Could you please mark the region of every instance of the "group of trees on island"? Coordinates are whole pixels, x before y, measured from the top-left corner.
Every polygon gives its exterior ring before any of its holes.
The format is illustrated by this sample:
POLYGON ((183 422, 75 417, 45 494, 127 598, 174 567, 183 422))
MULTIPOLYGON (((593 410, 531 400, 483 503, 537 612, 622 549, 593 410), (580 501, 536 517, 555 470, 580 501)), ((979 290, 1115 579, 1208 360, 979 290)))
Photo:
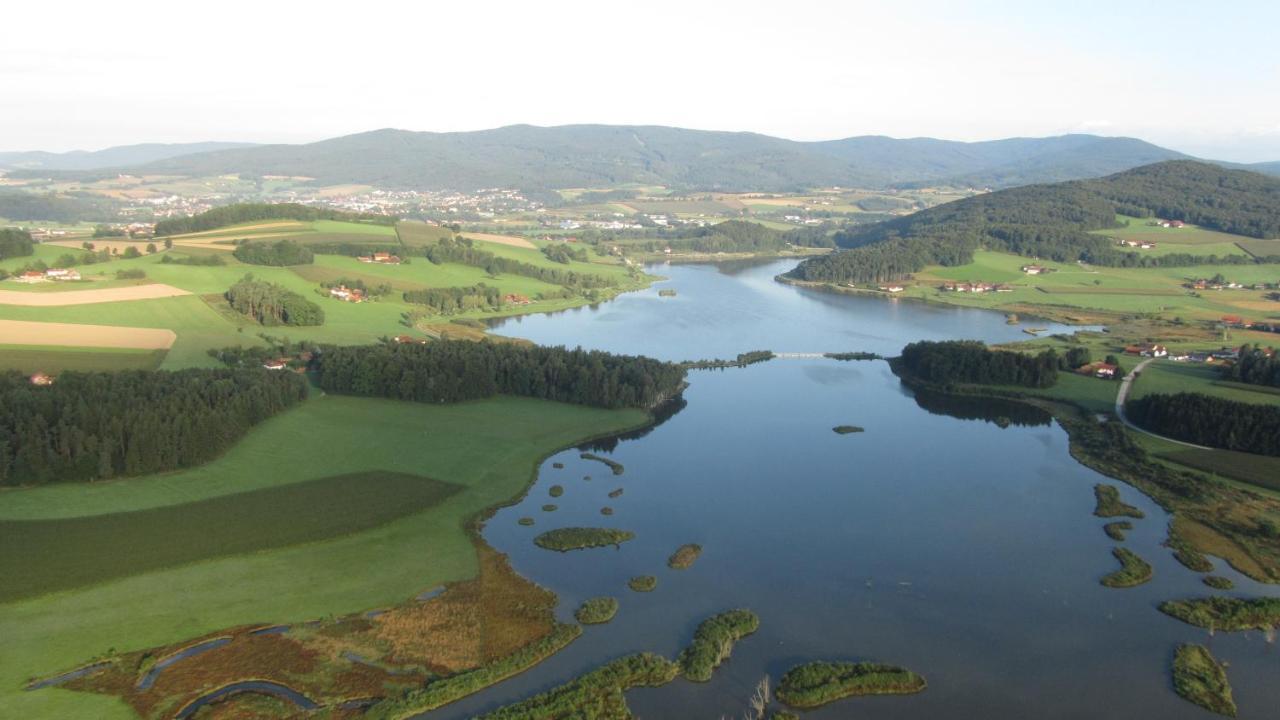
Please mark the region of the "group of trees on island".
POLYGON ((461 236, 452 238, 441 238, 435 245, 427 246, 425 257, 434 264, 454 263, 483 268, 489 275, 511 274, 529 277, 552 284, 581 289, 596 289, 612 287, 616 284, 612 278, 603 275, 558 268, 548 268, 506 257, 475 247, 470 239, 461 236))
POLYGON ((1225 378, 1236 382, 1273 387, 1280 387, 1280 355, 1273 350, 1264 350, 1263 348, 1245 344, 1240 348, 1239 358, 1235 363, 1225 367, 1223 371, 1225 378))
POLYGON ((502 292, 496 287, 489 286, 483 283, 466 287, 429 288, 407 291, 402 295, 405 302, 422 305, 440 315, 449 315, 474 310, 495 310, 501 307, 503 300, 502 292))
POLYGON ((1125 408, 1126 414, 1134 423, 1157 434, 1200 445, 1261 455, 1280 456, 1280 406, 1254 403, 1239 402, 1197 393, 1179 393, 1175 394, 1155 394, 1129 401, 1125 408))
POLYGON ((273 242, 259 242, 249 241, 239 244, 233 252, 234 257, 240 261, 249 264, 272 266, 291 266, 309 264, 313 263, 314 257, 313 252, 305 246, 294 241, 284 239, 273 242))
POLYGON ((910 377, 944 386, 965 383, 993 385, 1012 385, 1035 388, 1051 387, 1057 381, 1061 360, 1055 351, 1047 350, 1035 355, 1011 351, 991 350, 979 341, 923 341, 904 346, 901 356, 894 361, 895 368, 906 372, 910 377))
POLYGON ((15 257, 23 257, 32 255, 34 250, 34 243, 29 233, 23 230, 3 227, 0 231, 0 260, 15 257))
POLYGON ((259 370, 192 369, 180 371, 65 372, 50 386, 33 386, 25 376, 15 372, 0 373, 0 397, 4 398, 0 422, 0 486, 34 485, 54 482, 96 480, 165 471, 197 465, 212 460, 257 424, 306 397, 306 379, 293 373, 271 373, 259 370))
POLYGON ((233 310, 252 318, 260 324, 268 326, 288 325, 293 326, 312 326, 324 324, 324 311, 319 305, 277 284, 255 280, 251 274, 241 279, 224 294, 233 310))
POLYGON ((327 392, 437 403, 485 398, 500 394, 515 395, 604 408, 649 408, 681 391, 686 372, 680 366, 639 356, 629 356, 560 347, 529 346, 509 343, 438 340, 425 345, 388 343, 369 346, 325 347, 311 363, 318 385, 327 392))
POLYGON ((1061 262, 1083 261, 1094 265, 1120 267, 1175 267, 1208 264, 1246 264, 1280 261, 1280 257, 1207 256, 1184 253, 1153 255, 1120 249, 1113 238, 1093 232, 1119 226, 1116 214, 1179 219, 1222 231, 1257 237, 1280 235, 1280 179, 1188 161, 1176 161, 1142 167, 1100 179, 1021 187, 974 196, 880 223, 846 228, 835 235, 836 245, 847 250, 807 260, 790 273, 796 279, 815 282, 868 283, 901 279, 931 264, 954 266, 972 262, 974 252, 982 248, 1061 262))
POLYGON ((214 208, 203 213, 188 217, 167 219, 156 223, 155 236, 175 235, 207 231, 248 222, 268 220, 293 220, 300 221, 333 220, 385 225, 394 225, 398 218, 384 215, 348 212, 293 203, 239 203, 214 208))

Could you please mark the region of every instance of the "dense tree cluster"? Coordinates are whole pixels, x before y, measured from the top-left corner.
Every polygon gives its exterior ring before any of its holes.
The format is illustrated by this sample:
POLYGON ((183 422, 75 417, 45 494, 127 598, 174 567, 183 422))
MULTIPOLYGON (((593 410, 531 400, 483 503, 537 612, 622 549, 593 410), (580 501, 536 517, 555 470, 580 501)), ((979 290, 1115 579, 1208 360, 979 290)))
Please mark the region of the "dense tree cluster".
POLYGON ((942 385, 965 383, 997 385, 1013 385, 1036 388, 1050 387, 1058 381, 1059 357, 1050 349, 1037 355, 988 349, 983 343, 975 341, 923 341, 907 345, 895 363, 895 368, 903 370, 914 378, 942 385))
POLYGON ((351 213, 331 209, 314 207, 293 203, 239 203, 215 208, 191 217, 167 219, 156 223, 155 236, 173 235, 206 231, 248 222, 266 220, 295 220, 299 221, 332 220, 359 222, 382 225, 393 225, 398 219, 394 217, 373 214, 351 213))
POLYGON ((369 297, 385 296, 391 293, 393 288, 390 283, 382 283, 370 284, 359 278, 340 277, 334 280, 326 280, 319 283, 320 287, 326 290, 338 287, 345 287, 349 289, 359 290, 369 297))
POLYGON ((425 255, 433 264, 454 263, 483 268, 492 276, 506 273, 534 278, 548 283, 583 289, 593 289, 610 287, 615 284, 611 277, 556 268, 547 268, 505 257, 475 247, 472 241, 464 237, 453 238, 443 238, 426 249, 425 255))
POLYGON ((0 260, 15 257, 29 256, 33 254, 34 246, 32 239, 29 233, 21 229, 3 228, 0 232, 0 260))
POLYGON ((628 356, 559 347, 541 347, 505 343, 438 340, 425 345, 388 343, 377 346, 326 347, 311 364, 320 387, 332 393, 386 397, 423 402, 455 402, 508 394, 607 408, 647 408, 675 395, 682 387, 686 371, 676 365, 638 356, 628 356))
POLYGON ((158 472, 197 465, 213 459, 246 433, 249 428, 305 398, 308 389, 301 375, 254 370, 248 371, 194 369, 175 372, 139 371, 61 374, 52 386, 33 386, 25 376, 12 372, 0 374, 0 486, 28 485, 62 481, 81 481, 158 472))
POLYGON ((548 259, 559 263, 568 265, 571 261, 588 262, 589 258, 585 248, 575 248, 565 243, 553 243, 543 247, 542 252, 548 259))
POLYGON ((1100 179, 1022 187, 974 196, 873 225, 851 227, 836 234, 836 244, 849 250, 807 260, 791 273, 794 278, 814 282, 867 283, 900 279, 931 264, 953 266, 971 263, 974 251, 982 248, 1063 262, 1082 261, 1101 266, 1132 267, 1174 267, 1207 264, 1246 264, 1276 261, 1280 258, 1218 257, 1179 253, 1156 255, 1120 250, 1113 239, 1090 231, 1116 227, 1116 212, 1142 217, 1153 216, 1187 221, 1220 230, 1259 237, 1280 235, 1280 179, 1188 161, 1175 161, 1142 167, 1100 179))
POLYGON ((501 307, 503 298, 499 289, 480 283, 474 286, 460 287, 430 288, 408 291, 403 294, 405 302, 424 305, 431 309, 436 314, 447 315, 474 310, 495 310, 501 307))
POLYGON ((237 246, 233 252, 234 257, 242 262, 249 264, 273 266, 293 266, 313 263, 314 257, 312 251, 302 244, 287 239, 283 239, 275 242, 245 242, 237 246))
POLYGON ((1238 361, 1224 369, 1224 374, 1227 379, 1244 383, 1275 387, 1280 387, 1280 353, 1247 344, 1241 347, 1238 361))
POLYGON ((324 312, 319 305, 279 285, 253 279, 252 275, 247 275, 226 292, 225 296, 233 309, 252 318, 262 325, 273 326, 281 325, 302 326, 322 325, 324 321, 324 312))
POLYGON ((1280 406, 1239 402, 1197 393, 1149 395, 1126 403, 1125 413, 1133 422, 1155 433, 1187 442, 1218 448, 1265 455, 1280 456, 1280 406))

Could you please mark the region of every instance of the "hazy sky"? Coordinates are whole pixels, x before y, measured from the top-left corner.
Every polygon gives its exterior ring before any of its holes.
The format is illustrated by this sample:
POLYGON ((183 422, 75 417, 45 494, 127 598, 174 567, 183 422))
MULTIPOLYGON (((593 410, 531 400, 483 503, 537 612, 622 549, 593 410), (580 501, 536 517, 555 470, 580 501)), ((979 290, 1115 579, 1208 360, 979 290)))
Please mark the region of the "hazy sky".
POLYGON ((1280 2, 1096 2, 740 1, 526 2, 282 2, 158 3, 121 1, 15 3, 5 8, 0 58, 0 150, 100 148, 114 144, 211 140, 303 142, 384 127, 438 131, 481 129, 508 124, 627 123, 754 131, 796 139, 825 139, 865 134, 970 140, 1080 132, 1135 136, 1201 156, 1244 161, 1280 159, 1280 2))

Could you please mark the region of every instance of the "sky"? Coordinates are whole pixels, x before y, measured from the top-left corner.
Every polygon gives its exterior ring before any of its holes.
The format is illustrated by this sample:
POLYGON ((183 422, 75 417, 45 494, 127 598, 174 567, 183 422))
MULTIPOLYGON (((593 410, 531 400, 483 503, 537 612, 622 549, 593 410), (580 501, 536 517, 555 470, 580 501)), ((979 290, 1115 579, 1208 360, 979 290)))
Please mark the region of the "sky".
POLYGON ((1218 2, 994 2, 814 0, 798 3, 687 0, 394 3, 377 0, 339 4, 270 0, 199 3, 70 1, 7 6, 0 52, 0 150, 96 149, 119 144, 192 141, 305 142, 386 127, 428 131, 474 130, 512 124, 656 124, 705 129, 752 131, 805 141, 869 134, 971 140, 1081 132, 1137 137, 1201 157, 1245 162, 1280 160, 1280 2, 1218 2))

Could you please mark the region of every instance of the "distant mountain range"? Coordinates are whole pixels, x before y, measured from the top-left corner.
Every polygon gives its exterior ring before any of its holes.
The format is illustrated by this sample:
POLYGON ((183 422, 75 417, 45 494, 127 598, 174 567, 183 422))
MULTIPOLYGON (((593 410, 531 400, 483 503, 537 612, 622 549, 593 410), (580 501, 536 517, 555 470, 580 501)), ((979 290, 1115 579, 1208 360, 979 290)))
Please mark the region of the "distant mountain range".
MULTIPOLYGON (((1043 138, 1017 138, 971 143, 922 138, 908 139, 868 136, 817 142, 799 142, 757 134, 694 130, 655 126, 576 125, 549 127, 518 125, 482 131, 438 133, 384 129, 306 144, 227 147, 146 145, 79 154, 0 153, 0 167, 22 167, 15 174, 38 174, 44 171, 127 169, 131 172, 202 176, 238 173, 311 177, 321 184, 359 183, 394 188, 466 190, 487 187, 542 189, 652 184, 692 190, 784 191, 823 186, 870 187, 951 185, 999 188, 1101 176, 1147 164, 1189 156, 1136 139, 1076 134, 1043 138)), ((1266 163, 1250 169, 1280 174, 1280 163, 1266 163)))
POLYGON ((0 152, 0 168, 64 171, 89 171, 110 168, 130 167, 187 155, 250 147, 249 143, 215 142, 171 144, 152 143, 112 147, 97 151, 75 151, 56 153, 42 151, 0 152))

